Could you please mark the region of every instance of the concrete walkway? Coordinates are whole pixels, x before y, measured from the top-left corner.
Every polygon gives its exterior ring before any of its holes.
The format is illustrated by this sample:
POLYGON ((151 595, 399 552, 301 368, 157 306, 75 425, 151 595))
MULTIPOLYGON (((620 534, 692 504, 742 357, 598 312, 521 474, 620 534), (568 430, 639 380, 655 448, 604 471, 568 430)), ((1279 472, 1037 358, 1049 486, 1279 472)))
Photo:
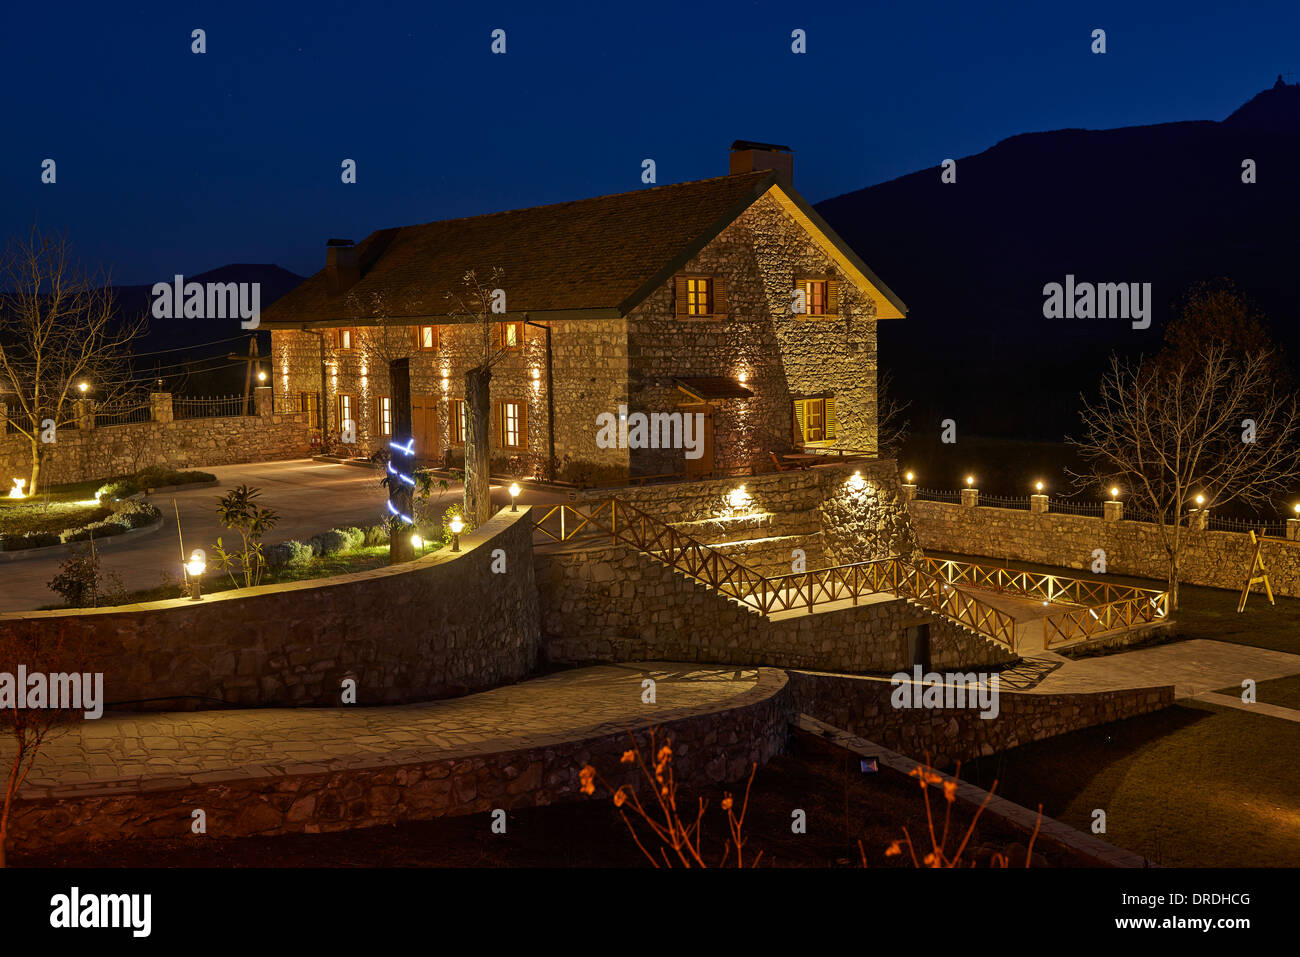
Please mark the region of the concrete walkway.
MULTIPOLYGON (((379 486, 380 472, 347 465, 305 459, 286 461, 210 467, 202 469, 217 476, 219 485, 157 494, 149 499, 163 514, 161 529, 100 551, 102 573, 117 572, 128 592, 158 587, 165 571, 178 580, 181 576, 181 551, 172 499, 179 506, 185 549, 202 548, 210 551, 218 536, 230 536, 217 522, 215 502, 228 489, 244 484, 262 489, 261 503, 279 512, 280 520, 267 539, 268 543, 307 538, 335 527, 366 526, 380 523, 386 515, 386 492, 379 486)), ((60 552, 0 563, 0 612, 32 610, 55 603, 59 597, 46 586, 67 556, 60 552)), ((521 505, 546 504, 567 499, 567 494, 524 490, 518 500, 521 505)), ((439 510, 461 500, 463 488, 455 482, 441 500, 439 510)), ((504 487, 493 486, 492 497, 495 507, 508 506, 510 499, 504 487)))
MULTIPOLYGON (((22 792, 24 799, 173 788, 238 779, 417 763, 423 760, 527 749, 633 730, 703 711, 712 711, 756 687, 759 670, 657 662, 584 667, 460 698, 406 706, 279 709, 161 713, 108 713, 98 720, 80 722, 56 734, 42 750, 22 792), (655 703, 643 703, 643 680, 655 680, 655 703)), ((9 738, 0 739, 0 766, 7 766, 9 738)))

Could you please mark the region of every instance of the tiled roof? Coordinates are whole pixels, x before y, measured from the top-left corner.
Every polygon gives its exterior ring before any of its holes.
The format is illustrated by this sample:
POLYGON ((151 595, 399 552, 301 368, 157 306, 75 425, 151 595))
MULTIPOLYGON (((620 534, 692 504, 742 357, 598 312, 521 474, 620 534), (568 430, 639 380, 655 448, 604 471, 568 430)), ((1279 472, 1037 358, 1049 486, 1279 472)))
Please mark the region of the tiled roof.
POLYGON ((463 275, 473 267, 482 281, 500 266, 509 313, 605 309, 626 313, 649 291, 648 284, 698 251, 779 178, 770 170, 651 188, 559 204, 383 230, 369 236, 357 246, 362 278, 343 294, 330 295, 324 269, 273 304, 263 315, 265 325, 355 319, 360 324, 385 316, 440 316, 461 311, 451 295, 464 295, 463 275))

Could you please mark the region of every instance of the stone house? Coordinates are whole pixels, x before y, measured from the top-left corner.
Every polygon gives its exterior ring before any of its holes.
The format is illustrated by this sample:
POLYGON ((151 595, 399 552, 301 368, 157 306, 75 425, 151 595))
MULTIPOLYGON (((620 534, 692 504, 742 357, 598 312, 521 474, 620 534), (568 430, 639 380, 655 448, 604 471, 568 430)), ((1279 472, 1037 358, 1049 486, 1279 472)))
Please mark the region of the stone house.
POLYGON ((464 458, 464 372, 482 360, 485 339, 501 356, 491 378, 493 472, 576 481, 667 474, 701 477, 772 468, 772 453, 831 448, 874 453, 877 447, 877 320, 904 317, 906 308, 791 186, 792 158, 788 148, 739 141, 732 146, 730 175, 553 205, 377 231, 358 244, 331 239, 324 268, 265 311, 262 324, 272 331, 272 382, 280 405, 306 411, 327 446, 354 435, 359 454, 387 446, 394 422, 388 371, 390 360, 409 357, 414 448, 421 461, 455 465, 464 458), (472 269, 483 282, 498 269, 497 294, 487 321, 466 305, 465 273, 472 269), (677 433, 672 413, 690 415, 702 432, 677 433), (654 417, 648 436, 638 419, 654 417))

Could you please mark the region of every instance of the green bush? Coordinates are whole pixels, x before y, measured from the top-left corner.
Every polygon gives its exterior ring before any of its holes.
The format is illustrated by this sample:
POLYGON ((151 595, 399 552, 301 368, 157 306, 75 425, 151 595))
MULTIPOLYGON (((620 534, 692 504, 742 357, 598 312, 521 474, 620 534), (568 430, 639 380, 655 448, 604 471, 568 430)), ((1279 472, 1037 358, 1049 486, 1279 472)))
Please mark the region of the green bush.
POLYGON ((65 543, 87 541, 93 538, 98 539, 120 535, 129 530, 127 526, 115 523, 110 519, 73 529, 65 529, 59 536, 61 541, 65 543))
POLYGON ((50 532, 29 532, 20 534, 13 533, 5 534, 0 534, 0 553, 60 544, 60 537, 58 533, 50 532))
POLYGON ((335 529, 314 535, 309 541, 314 555, 325 556, 337 554, 345 549, 346 539, 342 532, 335 529))
POLYGON ((264 557, 268 565, 272 568, 299 567, 310 563, 314 557, 312 548, 309 544, 295 540, 290 540, 264 548, 264 557))
POLYGON ((136 474, 132 480, 139 488, 158 488, 168 486, 189 484, 216 481, 216 475, 200 471, 179 471, 162 466, 149 466, 136 474))
POLYGON ((374 525, 365 529, 364 534, 364 546, 371 547, 381 546, 389 544, 390 537, 389 528, 385 525, 374 525))
POLYGON ((121 499, 125 499, 141 490, 131 479, 119 479, 104 484, 95 493, 96 498, 105 503, 109 503, 121 499))
POLYGON ((115 507, 113 514, 103 522, 120 525, 126 529, 133 529, 143 527, 157 521, 161 516, 159 509, 151 504, 137 500, 124 500, 115 507))
POLYGON ((341 551, 353 551, 362 548, 365 544, 365 532, 361 529, 357 527, 347 527, 345 528, 337 528, 333 530, 343 536, 345 541, 344 547, 341 551))

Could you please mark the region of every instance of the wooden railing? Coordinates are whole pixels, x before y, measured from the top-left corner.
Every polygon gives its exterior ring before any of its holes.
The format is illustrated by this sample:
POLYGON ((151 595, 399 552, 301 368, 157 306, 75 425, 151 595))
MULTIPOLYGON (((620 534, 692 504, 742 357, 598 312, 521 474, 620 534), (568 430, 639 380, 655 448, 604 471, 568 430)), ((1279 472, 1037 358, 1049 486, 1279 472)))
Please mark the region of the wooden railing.
POLYGON ((582 509, 570 504, 554 505, 534 522, 537 531, 558 543, 577 538, 608 535, 614 543, 630 545, 765 616, 791 610, 815 611, 817 606, 844 601, 856 605, 862 597, 884 593, 898 595, 951 619, 1015 651, 1015 618, 965 593, 926 570, 895 557, 835 566, 799 573, 769 577, 693 539, 672 526, 618 499, 608 499, 582 509))
POLYGON ((987 589, 1016 596, 1037 599, 1047 603, 1079 606, 1050 614, 1043 619, 1045 647, 1090 638, 1107 631, 1153 623, 1168 616, 1168 595, 1165 591, 973 563, 926 558, 923 562, 936 576, 947 583, 987 589))

